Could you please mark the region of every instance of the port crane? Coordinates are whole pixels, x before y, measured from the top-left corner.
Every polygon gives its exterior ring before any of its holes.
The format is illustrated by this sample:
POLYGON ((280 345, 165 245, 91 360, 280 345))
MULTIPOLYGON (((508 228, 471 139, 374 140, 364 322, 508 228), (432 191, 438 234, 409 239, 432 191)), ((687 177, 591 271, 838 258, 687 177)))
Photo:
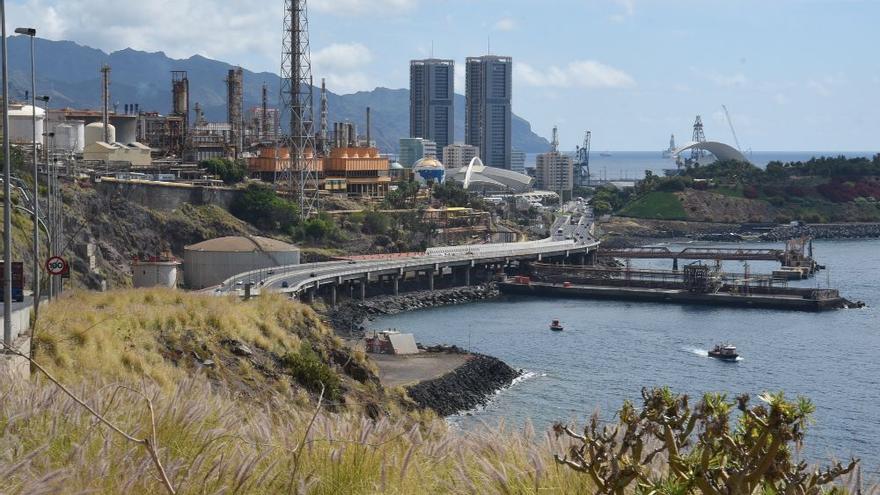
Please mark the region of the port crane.
POLYGON ((732 133, 736 146, 737 150, 742 151, 738 137, 734 127, 733 123, 726 105, 722 105, 723 110, 728 124, 732 133))

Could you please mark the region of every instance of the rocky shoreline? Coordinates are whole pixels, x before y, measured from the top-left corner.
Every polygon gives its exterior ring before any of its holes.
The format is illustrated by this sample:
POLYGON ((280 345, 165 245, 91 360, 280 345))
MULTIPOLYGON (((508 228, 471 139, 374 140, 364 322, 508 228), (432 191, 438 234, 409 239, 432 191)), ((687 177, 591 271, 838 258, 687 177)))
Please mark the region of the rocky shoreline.
POLYGON ((341 334, 351 338, 363 336, 366 322, 377 316, 398 314, 404 312, 443 306, 462 304, 482 300, 490 299, 500 296, 500 292, 494 283, 473 286, 407 293, 396 296, 391 295, 374 297, 363 301, 352 301, 341 304, 327 314, 332 326, 341 334))
POLYGON ((847 223, 794 225, 782 224, 773 226, 768 230, 761 229, 752 224, 731 224, 684 221, 665 221, 645 219, 617 218, 608 224, 600 225, 600 229, 606 234, 602 244, 608 247, 627 247, 641 245, 647 240, 672 240, 681 239, 712 242, 766 241, 779 242, 798 237, 807 236, 817 239, 855 239, 880 238, 880 223, 847 223))
POLYGON ((473 354, 464 365, 441 377, 408 387, 407 392, 411 399, 422 408, 430 408, 441 416, 448 416, 486 404, 491 396, 499 390, 508 386, 523 372, 515 370, 499 359, 479 354, 473 354))
POLYGON ((807 236, 817 239, 849 239, 880 238, 880 223, 852 223, 848 224, 811 224, 795 226, 780 226, 761 236, 761 240, 770 241, 782 241, 796 237, 807 236))

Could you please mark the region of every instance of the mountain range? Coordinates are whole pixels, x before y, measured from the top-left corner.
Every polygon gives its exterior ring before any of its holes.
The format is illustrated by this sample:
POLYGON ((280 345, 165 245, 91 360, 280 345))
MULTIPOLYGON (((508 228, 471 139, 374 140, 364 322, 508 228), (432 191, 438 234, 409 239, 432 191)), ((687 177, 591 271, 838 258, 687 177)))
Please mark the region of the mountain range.
MULTIPOLYGON (((233 65, 196 55, 186 59, 173 59, 160 52, 151 53, 128 48, 110 53, 68 41, 54 41, 37 38, 35 42, 37 73, 37 94, 50 96, 50 105, 54 108, 99 108, 101 97, 100 68, 105 63, 111 66, 111 101, 121 112, 125 104, 138 104, 141 111, 154 111, 165 114, 171 111, 171 71, 187 71, 190 87, 191 109, 197 101, 209 121, 226 121, 226 76, 233 65)), ((373 90, 341 95, 328 91, 329 121, 352 121, 362 130, 365 125, 365 108, 372 107, 372 136, 381 150, 389 152, 398 152, 398 138, 409 136, 409 89, 377 88, 373 90)), ((10 99, 23 99, 31 86, 29 39, 23 36, 12 36, 9 42, 10 99)), ((244 110, 260 106, 262 85, 267 84, 270 96, 270 105, 275 107, 280 83, 279 75, 267 72, 257 73, 244 70, 244 110)), ((528 152, 542 152, 548 149, 550 142, 534 133, 526 120, 514 115, 512 123, 513 148, 528 152)), ((463 141, 465 97, 461 95, 455 95, 455 141, 463 141)), ((317 108, 321 92, 315 88, 315 102, 317 108)))

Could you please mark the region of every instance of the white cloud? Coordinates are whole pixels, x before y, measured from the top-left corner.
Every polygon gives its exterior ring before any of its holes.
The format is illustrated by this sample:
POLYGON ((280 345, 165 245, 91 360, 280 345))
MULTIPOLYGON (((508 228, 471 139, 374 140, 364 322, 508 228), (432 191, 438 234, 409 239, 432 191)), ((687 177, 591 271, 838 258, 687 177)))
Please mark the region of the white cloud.
POLYGON ((704 74, 704 75, 708 80, 721 87, 743 87, 749 84, 749 80, 743 73, 727 74, 723 74, 712 72, 704 74))
POLYGON ((358 43, 336 43, 325 47, 313 54, 312 58, 313 66, 313 71, 316 77, 326 77, 328 84, 328 89, 337 93, 349 93, 361 90, 367 90, 375 87, 370 78, 362 69, 370 64, 373 59, 372 53, 365 45, 358 43))
POLYGON ((558 87, 562 88, 577 87, 594 89, 603 88, 628 88, 637 86, 634 78, 622 70, 591 60, 583 60, 581 61, 574 61, 563 67, 554 66, 541 70, 536 69, 525 63, 520 62, 514 65, 514 73, 521 82, 529 86, 546 87, 558 87))
POLYGON ((806 87, 821 96, 829 96, 832 94, 835 87, 845 84, 847 80, 842 76, 828 75, 821 78, 808 80, 806 84, 806 87))
POLYGON ((493 27, 494 30, 499 31, 511 31, 517 28, 517 24, 516 20, 510 17, 504 17, 496 22, 493 27))
POLYGON ((616 4, 623 8, 623 12, 621 13, 612 15, 610 19, 616 22, 622 22, 631 17, 635 14, 635 0, 614 0, 616 4))
POLYGON ((335 43, 323 48, 312 55, 312 61, 314 66, 329 70, 348 70, 358 68, 369 64, 372 60, 372 55, 369 49, 365 45, 358 43, 335 43))
POLYGON ((37 27, 39 37, 58 40, 67 39, 107 51, 114 51, 129 47, 147 51, 163 51, 176 59, 198 54, 238 64, 246 60, 252 63, 251 69, 277 71, 278 57, 276 53, 280 51, 281 7, 274 2, 254 2, 250 0, 228 0, 221 2, 210 0, 153 0, 146 2, 124 2, 124 13, 120 13, 120 2, 116 0, 26 0, 8 5, 9 26, 29 25, 37 27))
POLYGON ((395 14, 409 11, 416 6, 418 0, 313 0, 310 4, 311 7, 320 12, 341 15, 359 15, 372 13, 377 14, 395 14))

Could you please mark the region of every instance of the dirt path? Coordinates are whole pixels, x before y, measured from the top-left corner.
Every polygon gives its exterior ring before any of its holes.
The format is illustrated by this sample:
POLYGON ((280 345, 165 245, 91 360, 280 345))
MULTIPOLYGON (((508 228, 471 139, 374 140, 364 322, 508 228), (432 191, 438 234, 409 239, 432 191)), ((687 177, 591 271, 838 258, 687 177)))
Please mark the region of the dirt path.
POLYGON ((470 355, 461 354, 431 353, 408 356, 401 356, 378 354, 369 354, 369 358, 375 362, 379 369, 379 377, 383 386, 388 387, 406 386, 440 377, 454 370, 465 363, 470 355))

